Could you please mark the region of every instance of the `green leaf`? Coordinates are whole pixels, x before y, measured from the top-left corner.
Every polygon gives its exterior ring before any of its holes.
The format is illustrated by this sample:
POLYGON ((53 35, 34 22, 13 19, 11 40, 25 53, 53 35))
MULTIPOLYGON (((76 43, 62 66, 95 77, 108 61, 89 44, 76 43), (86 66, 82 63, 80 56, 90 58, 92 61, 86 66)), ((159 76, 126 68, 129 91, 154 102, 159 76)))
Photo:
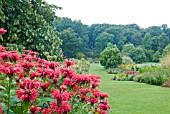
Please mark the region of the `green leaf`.
POLYGON ((3 38, 0 34, 0 40, 3 41, 3 38))
POLYGON ((6 88, 0 85, 0 90, 6 90, 6 88))
POLYGON ((4 92, 0 92, 0 98, 5 98, 9 95, 2 93, 4 92))
POLYGON ((58 85, 61 85, 64 81, 64 79, 62 78, 58 80, 58 85))

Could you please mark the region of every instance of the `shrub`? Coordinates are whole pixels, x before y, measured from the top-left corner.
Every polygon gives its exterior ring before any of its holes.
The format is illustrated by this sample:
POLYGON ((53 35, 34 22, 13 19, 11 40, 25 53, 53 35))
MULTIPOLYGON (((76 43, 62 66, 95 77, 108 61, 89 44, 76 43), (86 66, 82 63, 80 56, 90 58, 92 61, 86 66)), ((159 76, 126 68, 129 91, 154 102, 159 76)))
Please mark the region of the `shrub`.
POLYGON ((134 75, 130 75, 132 76, 127 76, 126 79, 126 81, 135 81, 132 79, 136 76, 134 75))
POLYGON ((106 69, 106 72, 109 74, 117 74, 121 73, 121 70, 118 68, 110 68, 106 69))
POLYGON ((76 114, 84 113, 82 114, 91 113, 99 113, 106 114, 110 107, 107 99, 109 94, 103 93, 96 88, 99 86, 100 76, 95 75, 79 74, 76 73, 73 68, 74 62, 66 60, 62 66, 59 62, 51 62, 37 57, 37 53, 29 50, 23 50, 21 55, 15 51, 5 51, 4 47, 0 46, 0 104, 0 112, 10 114, 8 113, 15 114, 13 113, 20 114, 33 114, 37 113, 48 114, 55 114, 53 113, 62 114, 71 114, 78 113, 76 114))
POLYGON ((160 67, 156 66, 144 66, 146 67, 142 67, 138 69, 139 73, 148 72, 152 72, 156 71, 160 69, 160 67))
POLYGON ((101 65, 105 67, 106 69, 111 68, 117 67, 118 65, 122 63, 122 59, 120 51, 116 46, 117 45, 113 46, 111 43, 110 45, 107 45, 109 46, 105 48, 100 54, 100 61, 101 65))
POLYGON ((168 78, 165 74, 158 71, 156 72, 157 71, 153 72, 149 72, 141 74, 139 80, 138 78, 138 82, 145 83, 153 85, 162 85, 167 79, 168 78))
POLYGON ((125 64, 134 64, 133 60, 128 56, 123 56, 122 59, 122 63, 125 64))
POLYGON ((78 52, 76 55, 77 58, 80 59, 84 58, 85 56, 82 52, 78 52))

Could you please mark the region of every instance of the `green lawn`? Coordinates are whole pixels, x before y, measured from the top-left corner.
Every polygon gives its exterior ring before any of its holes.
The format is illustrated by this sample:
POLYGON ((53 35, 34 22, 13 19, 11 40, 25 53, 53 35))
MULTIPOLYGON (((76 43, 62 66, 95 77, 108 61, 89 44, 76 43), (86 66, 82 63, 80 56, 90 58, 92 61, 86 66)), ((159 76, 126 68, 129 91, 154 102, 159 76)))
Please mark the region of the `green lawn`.
POLYGON ((104 92, 108 93, 109 95, 109 104, 111 105, 111 109, 109 114, 170 114, 170 88, 164 88, 157 86, 149 85, 141 83, 138 83, 130 81, 115 81, 111 80, 112 75, 107 74, 103 68, 103 67, 98 64, 91 64, 90 69, 90 73, 93 74, 97 74, 101 76, 102 76, 101 82, 100 85, 100 89, 104 92))

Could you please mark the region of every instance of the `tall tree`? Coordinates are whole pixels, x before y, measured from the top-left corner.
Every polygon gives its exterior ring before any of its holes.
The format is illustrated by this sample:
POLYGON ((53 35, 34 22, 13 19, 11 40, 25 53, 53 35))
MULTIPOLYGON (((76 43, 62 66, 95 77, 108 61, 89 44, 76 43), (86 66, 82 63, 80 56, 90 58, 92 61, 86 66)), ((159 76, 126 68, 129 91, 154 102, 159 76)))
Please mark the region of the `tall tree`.
POLYGON ((60 33, 60 37, 63 41, 62 48, 65 56, 69 58, 76 58, 76 54, 82 51, 82 49, 81 49, 83 46, 83 41, 79 36, 78 34, 73 31, 73 29, 69 28, 67 29, 66 29, 61 32, 60 33))
POLYGON ((74 21, 69 18, 65 17, 64 17, 62 18, 61 18, 55 21, 56 29, 58 32, 61 32, 69 28, 71 28, 78 36, 83 42, 83 44, 81 48, 80 48, 82 53, 86 54, 84 55, 89 55, 89 51, 90 51, 88 44, 89 39, 88 36, 88 27, 87 25, 83 25, 79 19, 78 21, 76 20, 74 21))
POLYGON ((162 33, 159 38, 159 43, 158 50, 162 55, 163 50, 169 43, 169 39, 166 35, 165 33, 162 33))
POLYGON ((153 44, 151 35, 149 34, 151 33, 146 33, 143 39, 142 40, 143 45, 146 49, 151 50, 152 48, 152 44, 153 44))
POLYGON ((101 33, 96 39, 95 48, 94 52, 95 50, 95 56, 100 56, 96 54, 98 54, 104 50, 107 46, 108 43, 111 42, 109 43, 113 42, 113 37, 115 36, 106 32, 101 33))

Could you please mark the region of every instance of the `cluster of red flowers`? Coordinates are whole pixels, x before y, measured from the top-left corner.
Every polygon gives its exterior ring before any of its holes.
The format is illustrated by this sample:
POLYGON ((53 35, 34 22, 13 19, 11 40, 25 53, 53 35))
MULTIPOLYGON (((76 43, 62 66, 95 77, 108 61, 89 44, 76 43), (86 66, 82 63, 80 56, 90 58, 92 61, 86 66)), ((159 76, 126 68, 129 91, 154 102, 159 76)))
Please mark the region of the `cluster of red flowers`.
POLYGON ((51 62, 37 57, 37 53, 29 50, 23 50, 21 55, 15 51, 6 51, 4 47, 0 46, 0 72, 6 75, 6 77, 11 78, 15 88, 17 97, 24 102, 30 102, 31 106, 28 107, 30 113, 34 114, 40 112, 44 114, 52 114, 54 113, 61 114, 75 111, 75 102, 81 102, 85 104, 91 103, 89 104, 91 105, 87 107, 89 112, 92 111, 93 113, 97 112, 100 114, 106 114, 110 108, 107 100, 108 98, 108 94, 100 92, 97 88, 100 82, 100 76, 83 74, 78 74, 74 71, 72 66, 76 63, 68 60, 64 62, 63 68, 58 62, 51 62), (40 97, 42 98, 42 96, 51 98, 53 101, 46 102, 43 106, 37 106, 36 100, 40 97))
POLYGON ((127 71, 123 73, 129 75, 135 74, 138 74, 138 72, 136 71, 127 71))

